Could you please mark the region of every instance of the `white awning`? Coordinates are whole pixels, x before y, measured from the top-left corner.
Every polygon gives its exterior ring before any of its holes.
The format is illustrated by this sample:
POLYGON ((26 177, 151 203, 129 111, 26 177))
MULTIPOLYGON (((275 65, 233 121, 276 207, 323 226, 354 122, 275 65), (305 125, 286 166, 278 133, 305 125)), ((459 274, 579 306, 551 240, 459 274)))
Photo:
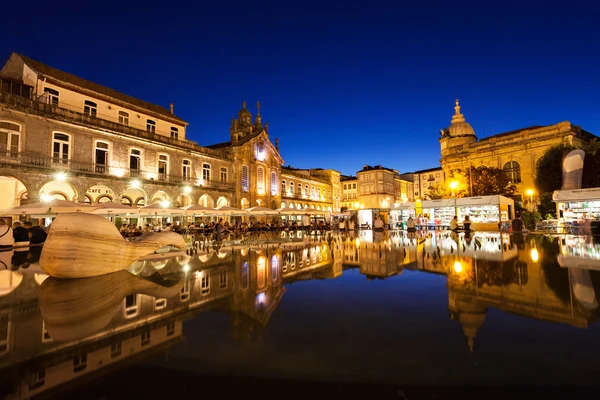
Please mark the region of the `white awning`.
POLYGON ((556 202, 581 201, 600 201, 600 188, 590 188, 586 189, 561 190, 553 191, 552 200, 556 202))

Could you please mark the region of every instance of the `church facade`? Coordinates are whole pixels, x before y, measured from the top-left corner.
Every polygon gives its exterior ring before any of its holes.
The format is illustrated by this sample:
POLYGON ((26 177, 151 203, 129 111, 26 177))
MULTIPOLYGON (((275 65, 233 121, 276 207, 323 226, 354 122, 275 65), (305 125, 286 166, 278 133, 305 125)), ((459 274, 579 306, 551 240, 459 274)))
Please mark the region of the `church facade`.
POLYGON ((523 201, 528 190, 535 190, 534 183, 534 178, 537 162, 548 148, 562 143, 575 145, 585 143, 596 136, 566 121, 546 126, 532 126, 479 139, 472 127, 461 112, 461 107, 456 99, 455 111, 449 127, 441 131, 439 140, 441 148, 441 165, 444 175, 448 179, 453 171, 458 170, 469 171, 469 169, 481 166, 493 167, 503 169, 510 179, 516 186, 515 201, 523 201))

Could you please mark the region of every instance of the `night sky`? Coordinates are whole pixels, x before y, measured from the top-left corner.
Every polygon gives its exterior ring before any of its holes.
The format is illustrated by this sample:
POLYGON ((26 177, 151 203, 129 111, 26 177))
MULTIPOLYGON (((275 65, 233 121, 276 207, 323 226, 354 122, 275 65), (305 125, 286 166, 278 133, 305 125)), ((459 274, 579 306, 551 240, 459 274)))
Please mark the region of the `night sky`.
POLYGON ((40 2, 23 0, 2 5, 3 38, 0 42, 0 59, 3 64, 13 50, 52 66, 167 108, 170 102, 175 103, 175 113, 189 123, 188 138, 205 145, 229 140, 228 125, 246 99, 254 117, 256 100, 261 101, 263 121, 268 121, 271 141, 278 137, 285 164, 301 168, 324 167, 352 175, 365 164, 380 164, 403 172, 439 166, 439 130, 449 125, 455 98, 460 98, 463 113, 480 138, 533 125, 545 125, 567 120, 593 133, 600 134, 600 47, 599 6, 592 1, 543 2, 521 1, 509 6, 509 2, 457 1, 382 2, 326 1, 210 1, 186 2, 90 1, 40 2))

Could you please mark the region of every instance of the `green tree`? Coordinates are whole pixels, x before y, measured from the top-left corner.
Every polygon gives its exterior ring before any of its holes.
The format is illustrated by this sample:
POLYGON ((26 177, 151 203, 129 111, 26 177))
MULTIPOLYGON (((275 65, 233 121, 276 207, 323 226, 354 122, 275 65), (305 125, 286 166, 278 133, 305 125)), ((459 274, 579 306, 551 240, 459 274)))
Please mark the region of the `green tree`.
POLYGON ((536 173, 534 179, 534 183, 537 190, 540 195, 547 193, 551 193, 555 190, 559 190, 562 185, 562 163, 566 155, 571 151, 575 149, 575 147, 567 144, 561 144, 547 149, 546 151, 538 161, 536 167, 536 173))
POLYGON ((565 157, 569 152, 578 148, 582 149, 586 154, 584 161, 582 187, 586 188, 593 187, 600 187, 600 174, 597 173, 600 169, 600 144, 595 137, 589 142, 581 146, 574 146, 566 144, 562 144, 549 148, 538 161, 536 165, 536 171, 534 181, 538 194, 551 193, 556 190, 560 190, 562 186, 562 163, 565 157))
POLYGON ((452 172, 446 182, 447 183, 439 183, 429 186, 428 191, 424 198, 431 200, 456 197, 460 198, 469 196, 469 192, 470 184, 467 175, 461 170, 457 170, 452 172), (451 182, 457 182, 457 186, 453 191, 450 186, 451 182))
POLYGON ((501 195, 509 197, 513 196, 516 190, 516 186, 510 182, 509 178, 503 170, 495 167, 480 166, 471 170, 472 190, 472 196, 501 195))

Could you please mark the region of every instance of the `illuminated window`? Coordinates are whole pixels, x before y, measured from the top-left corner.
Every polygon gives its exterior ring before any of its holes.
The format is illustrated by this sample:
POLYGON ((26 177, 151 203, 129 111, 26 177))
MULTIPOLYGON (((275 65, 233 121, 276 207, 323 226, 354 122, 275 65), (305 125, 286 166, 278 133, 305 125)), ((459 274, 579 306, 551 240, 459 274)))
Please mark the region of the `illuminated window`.
POLYGON ((206 181, 210 181, 211 179, 211 168, 210 164, 204 163, 203 166, 202 172, 203 180, 206 181))
POLYGON ((286 193, 286 182, 287 181, 283 180, 282 179, 281 184, 282 193, 286 193))
POLYGON ((515 161, 509 161, 504 165, 503 169, 507 177, 511 183, 519 183, 521 182, 521 178, 520 167, 519 163, 515 161))
POLYGON ((307 197, 309 193, 309 184, 308 186, 306 183, 305 188, 305 189, 304 193, 307 197))
POLYGON ((48 88, 45 88, 43 92, 47 93, 48 99, 48 104, 50 104, 54 106, 58 106, 59 104, 59 92, 56 90, 48 88))
POLYGON ((129 115, 127 112, 123 111, 119 111, 119 118, 118 116, 119 123, 126 125, 130 124, 129 123, 129 115))
POLYGON ((273 195, 277 194, 277 176, 275 172, 272 172, 271 175, 271 192, 273 195))
POLYGON ((192 176, 192 172, 191 161, 186 159, 185 158, 182 162, 182 175, 185 181, 190 180, 192 176))
POLYGON ((165 154, 159 154, 158 167, 159 180, 163 181, 167 179, 166 178, 168 174, 168 170, 169 156, 165 154))
POLYGON ((156 123, 154 120, 148 119, 147 120, 146 128, 147 132, 154 133, 156 132, 156 123))
POLYGON ((298 191, 297 189, 298 195, 302 195, 302 185, 300 182, 298 185, 298 191))
POLYGON ((220 170, 220 178, 221 182, 226 183, 227 181, 227 179, 228 171, 226 167, 221 167, 220 170))
POLYGON ((94 158, 95 156, 95 172, 100 173, 105 173, 108 165, 109 153, 109 143, 100 141, 96 141, 94 158))
POLYGON ((167 299, 165 298, 158 298, 160 299, 155 299, 154 308, 155 310, 159 310, 164 309, 167 305, 167 299))
POLYGON ((295 187, 294 186, 294 182, 292 181, 290 181, 290 193, 292 193, 293 195, 295 187))
POLYGON ((180 301, 183 302, 189 300, 190 296, 190 281, 188 280, 186 280, 180 292, 180 301))
POLYGON ((178 139, 178 128, 176 127, 171 127, 171 130, 170 135, 172 139, 178 139))
POLYGON ((257 172, 257 190, 260 191, 264 191, 264 178, 265 180, 264 173, 264 168, 262 167, 258 167, 257 172))
POLYGON ((241 176, 241 180, 242 190, 246 192, 249 190, 249 180, 248 167, 244 165, 245 166, 242 166, 241 176))
POLYGON ((203 275, 201 279, 201 293, 204 295, 208 294, 210 291, 210 276, 208 275, 203 275))
POLYGON ((55 163, 60 163, 64 164, 68 163, 70 152, 70 145, 69 141, 70 137, 68 135, 61 133, 53 133, 53 159, 55 163))
POLYGON ((89 116, 96 117, 97 115, 97 104, 91 101, 85 100, 84 103, 84 114, 89 116))
POLYGON ((242 280, 242 289, 248 289, 249 285, 249 269, 248 262, 244 261, 242 268, 241 278, 242 280))
POLYGON ((131 149, 130 152, 130 160, 129 165, 131 172, 130 171, 130 176, 135 177, 137 176, 137 172, 140 170, 141 166, 142 154, 141 150, 137 149, 131 149))
POLYGON ((10 151, 11 153, 15 153, 14 156, 19 152, 20 134, 21 128, 19 125, 5 121, 0 121, 0 151, 10 151))

